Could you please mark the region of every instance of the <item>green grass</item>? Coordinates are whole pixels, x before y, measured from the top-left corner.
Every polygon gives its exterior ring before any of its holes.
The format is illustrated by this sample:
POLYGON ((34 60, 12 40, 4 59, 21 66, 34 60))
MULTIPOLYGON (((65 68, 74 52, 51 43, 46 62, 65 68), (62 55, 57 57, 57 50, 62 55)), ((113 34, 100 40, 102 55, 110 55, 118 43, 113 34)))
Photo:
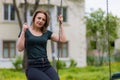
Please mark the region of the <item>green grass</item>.
MULTIPOLYGON (((96 67, 94 66, 86 66, 88 67, 80 68, 74 68, 64 69, 58 70, 60 76, 60 80, 109 80, 109 66, 96 67)), ((23 71, 19 71, 12 69, 0 69, 0 80, 26 80, 26 79, 25 75, 23 71)), ((120 63, 113 63, 111 67, 111 70, 112 74, 116 72, 120 72, 120 63)))
POLYGON ((26 80, 25 74, 21 71, 20 71, 13 69, 0 69, 0 80, 26 80))
POLYGON ((84 68, 74 68, 68 69, 64 71, 65 70, 61 71, 63 70, 60 71, 61 79, 64 80, 109 80, 107 79, 109 75, 109 70, 108 72, 106 68, 108 67, 86 67, 84 68), (106 75, 103 75, 104 72, 106 75))

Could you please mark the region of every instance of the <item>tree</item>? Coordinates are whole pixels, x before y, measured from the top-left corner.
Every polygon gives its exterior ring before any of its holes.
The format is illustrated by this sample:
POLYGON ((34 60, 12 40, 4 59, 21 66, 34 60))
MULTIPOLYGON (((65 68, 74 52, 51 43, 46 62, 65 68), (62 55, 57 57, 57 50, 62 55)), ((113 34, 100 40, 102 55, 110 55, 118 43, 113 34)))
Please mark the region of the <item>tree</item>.
MULTIPOLYGON (((22 30, 22 24, 21 15, 19 14, 20 12, 16 3, 16 0, 13 0, 13 4, 17 15, 17 17, 19 24, 20 30, 22 30)), ((24 22, 27 22, 27 17, 28 5, 29 5, 27 1, 28 0, 24 0, 25 4, 24 2, 24 15, 23 13, 24 17, 24 22)), ((23 62, 23 69, 26 69, 27 65, 26 62, 27 58, 27 54, 25 50, 24 49, 23 62)), ((34 11, 32 13, 38 8, 40 0, 35 0, 34 6, 32 11, 34 11)))
POLYGON ((21 19, 18 8, 16 4, 16 0, 13 0, 13 4, 17 15, 17 18, 19 23, 20 31, 22 28, 22 23, 21 19))
MULTIPOLYGON (((117 33, 118 25, 119 25, 118 23, 119 19, 115 16, 114 16, 110 13, 107 15, 105 15, 105 12, 100 9, 97 10, 92 12, 84 18, 86 18, 87 33, 87 37, 89 43, 91 43, 87 46, 89 46, 89 49, 95 49, 99 52, 99 58, 100 62, 99 65, 102 65, 103 63, 103 56, 105 52, 108 52, 108 43, 109 45, 112 41, 113 43, 117 37, 117 33), (109 25, 108 27, 107 20, 109 24, 109 25), (101 51, 102 53, 101 55, 100 53, 101 51)), ((109 47, 112 48, 115 46, 110 45, 109 47)))

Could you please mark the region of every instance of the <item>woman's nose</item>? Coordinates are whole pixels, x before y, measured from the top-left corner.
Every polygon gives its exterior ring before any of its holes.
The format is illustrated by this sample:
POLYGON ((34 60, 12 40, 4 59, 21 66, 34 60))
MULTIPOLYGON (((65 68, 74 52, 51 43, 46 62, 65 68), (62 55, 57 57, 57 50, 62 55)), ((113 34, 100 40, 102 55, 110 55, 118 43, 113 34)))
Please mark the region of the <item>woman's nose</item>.
POLYGON ((42 19, 39 19, 40 22, 42 22, 42 19))

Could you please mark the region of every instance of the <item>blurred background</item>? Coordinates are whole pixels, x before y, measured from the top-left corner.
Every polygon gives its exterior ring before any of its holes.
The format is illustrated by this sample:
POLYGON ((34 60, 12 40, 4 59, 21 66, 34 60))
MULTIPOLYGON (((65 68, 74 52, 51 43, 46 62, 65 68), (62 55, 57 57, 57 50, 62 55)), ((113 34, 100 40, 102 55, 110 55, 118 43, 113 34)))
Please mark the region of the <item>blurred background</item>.
POLYGON ((65 31, 65 33, 67 37, 67 42, 58 44, 51 41, 48 41, 47 49, 48 51, 48 57, 51 62, 51 64, 58 72, 60 76, 60 80, 108 80, 114 73, 119 72, 120 66, 120 31, 119 33, 120 27, 120 14, 119 5, 120 1, 118 0, 98 0, 92 1, 94 0, 1 0, 0 7, 0 17, 1 15, 0 22, 0 76, 0 80, 26 80, 26 79, 24 72, 24 68, 27 66, 24 65, 25 59, 24 51, 22 52, 18 52, 16 45, 18 37, 19 34, 22 28, 22 24, 26 22, 30 27, 33 13, 38 9, 43 9, 47 11, 50 16, 50 24, 48 29, 55 33, 59 34, 59 24, 57 18, 59 14, 63 14, 63 23, 65 31), (106 75, 102 74, 105 73, 106 75))

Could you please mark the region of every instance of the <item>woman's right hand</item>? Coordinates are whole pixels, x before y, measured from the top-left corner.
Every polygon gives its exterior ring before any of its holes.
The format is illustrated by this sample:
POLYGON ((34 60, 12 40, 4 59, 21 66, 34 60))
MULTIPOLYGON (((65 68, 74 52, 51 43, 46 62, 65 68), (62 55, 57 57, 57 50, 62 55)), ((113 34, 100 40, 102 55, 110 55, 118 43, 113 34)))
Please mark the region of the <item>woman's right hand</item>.
POLYGON ((25 32, 26 32, 27 28, 28 30, 28 25, 29 24, 25 23, 23 25, 22 31, 25 32))

